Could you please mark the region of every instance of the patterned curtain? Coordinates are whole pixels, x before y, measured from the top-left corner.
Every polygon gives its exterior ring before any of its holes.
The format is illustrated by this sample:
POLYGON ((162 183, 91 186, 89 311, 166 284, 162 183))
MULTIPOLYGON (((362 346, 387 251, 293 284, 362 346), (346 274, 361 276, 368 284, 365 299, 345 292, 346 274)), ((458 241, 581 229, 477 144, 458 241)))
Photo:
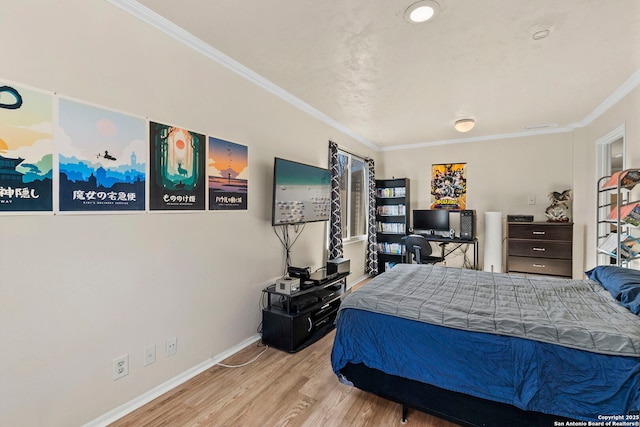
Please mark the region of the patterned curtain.
POLYGON ((373 159, 367 159, 366 161, 368 168, 369 191, 368 228, 367 266, 366 272, 372 275, 378 275, 378 262, 376 226, 376 195, 375 172, 375 164, 373 159))
POLYGON ((340 174, 338 156, 338 145, 329 140, 329 164, 331 172, 331 211, 329 245, 329 259, 339 258, 343 256, 342 233, 340 199, 340 174))

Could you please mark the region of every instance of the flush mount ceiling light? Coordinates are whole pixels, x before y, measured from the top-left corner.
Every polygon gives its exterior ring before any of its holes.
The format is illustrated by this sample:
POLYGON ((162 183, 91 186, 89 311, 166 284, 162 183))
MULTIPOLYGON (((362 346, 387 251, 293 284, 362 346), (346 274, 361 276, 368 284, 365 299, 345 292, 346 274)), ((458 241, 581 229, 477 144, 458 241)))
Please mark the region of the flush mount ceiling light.
POLYGON ((540 40, 545 38, 549 36, 550 34, 550 30, 548 29, 545 29, 537 31, 536 32, 532 34, 532 39, 535 40, 540 40))
POLYGON ((409 6, 406 10, 404 16, 407 21, 414 23, 420 23, 425 22, 431 19, 438 13, 440 9, 440 5, 436 1, 432 0, 421 0, 409 6))
POLYGON ((553 28, 552 23, 548 22, 541 22, 529 28, 529 31, 533 40, 541 40, 546 38, 550 35, 553 28))
POLYGON ((471 130, 475 126, 475 122, 474 119, 468 118, 466 119, 461 119, 456 121, 454 125, 455 129, 460 132, 467 132, 471 130))

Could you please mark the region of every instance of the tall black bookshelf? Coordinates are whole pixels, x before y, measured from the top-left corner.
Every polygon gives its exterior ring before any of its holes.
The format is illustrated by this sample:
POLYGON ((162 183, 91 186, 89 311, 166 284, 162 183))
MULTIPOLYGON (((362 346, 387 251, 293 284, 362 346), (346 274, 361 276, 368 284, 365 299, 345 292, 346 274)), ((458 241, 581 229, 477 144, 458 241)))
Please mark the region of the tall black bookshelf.
POLYGON ((406 249, 402 239, 407 233, 410 225, 409 208, 410 184, 407 178, 376 180, 376 214, 378 257, 378 268, 380 273, 405 260, 406 249))

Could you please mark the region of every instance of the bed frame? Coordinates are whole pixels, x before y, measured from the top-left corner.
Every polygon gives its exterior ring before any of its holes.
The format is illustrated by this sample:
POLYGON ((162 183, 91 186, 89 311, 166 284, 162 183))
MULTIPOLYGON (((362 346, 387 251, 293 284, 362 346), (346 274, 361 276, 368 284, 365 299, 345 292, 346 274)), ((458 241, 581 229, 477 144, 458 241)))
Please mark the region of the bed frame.
POLYGON ((511 425, 521 427, 549 427, 560 424, 555 422, 575 421, 563 417, 523 410, 508 404, 488 400, 440 388, 417 381, 388 374, 382 371, 370 368, 363 364, 353 364, 349 363, 341 369, 341 373, 358 388, 402 405, 402 417, 400 421, 404 424, 407 420, 408 408, 416 409, 435 416, 464 426, 477 427, 502 427, 511 425))
MULTIPOLYGON (((333 370, 341 381, 401 405, 403 423, 406 419, 409 407, 464 426, 489 427, 496 426, 540 427, 587 424, 577 418, 594 419, 604 411, 623 412, 637 416, 638 334, 624 334, 621 324, 637 333, 637 319, 621 309, 609 295, 593 283, 561 279, 555 284, 542 279, 513 276, 505 277, 435 266, 402 265, 374 279, 362 289, 346 297, 341 306, 331 360, 333 370), (587 316, 575 316, 579 322, 555 329, 556 335, 563 336, 592 326, 604 339, 597 351, 579 342, 573 346, 544 341, 546 330, 554 331, 554 317, 532 319, 541 321, 528 329, 540 332, 540 337, 530 334, 520 338, 507 328, 493 332, 491 327, 466 330, 455 326, 473 321, 471 301, 480 293, 476 316, 490 312, 491 304, 482 303, 495 297, 481 279, 505 288, 505 309, 493 317, 494 323, 515 324, 531 308, 509 303, 518 299, 517 287, 531 285, 541 303, 530 307, 540 310, 549 310, 578 307, 588 313, 610 312, 611 318, 596 317, 600 323, 587 316), (448 307, 458 301, 462 302, 459 315, 452 310, 451 321, 438 323, 438 319, 444 319, 448 307), (462 283, 454 289, 439 286, 448 278, 462 283), (555 288, 570 289, 572 298, 560 299, 555 288), (489 358, 483 367, 477 357, 483 353, 489 358), (587 305, 568 307, 579 299, 587 305), (624 353, 615 348, 626 344, 624 353), (602 386, 593 388, 591 379, 602 386), (405 340, 416 340, 405 347, 405 340), (576 375, 566 375, 569 369, 576 375), (611 338, 601 334, 612 333, 611 338)), ((529 289, 522 288, 522 301, 530 301, 529 289)))

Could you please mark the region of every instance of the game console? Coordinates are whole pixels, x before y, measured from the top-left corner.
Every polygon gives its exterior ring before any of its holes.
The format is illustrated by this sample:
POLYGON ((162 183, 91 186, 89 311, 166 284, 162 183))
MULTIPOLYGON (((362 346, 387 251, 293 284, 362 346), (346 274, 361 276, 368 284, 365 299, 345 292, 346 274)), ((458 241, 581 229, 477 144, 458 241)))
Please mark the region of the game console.
POLYGON ((300 278, 297 278, 285 276, 277 280, 275 290, 277 293, 290 295, 300 290, 300 278))
POLYGON ((288 276, 303 279, 307 279, 309 278, 311 274, 310 267, 299 267, 289 266, 287 270, 288 276))
POLYGON ((310 281, 315 285, 322 285, 338 276, 337 273, 335 273, 329 274, 326 269, 321 269, 311 274, 309 278, 310 281))

